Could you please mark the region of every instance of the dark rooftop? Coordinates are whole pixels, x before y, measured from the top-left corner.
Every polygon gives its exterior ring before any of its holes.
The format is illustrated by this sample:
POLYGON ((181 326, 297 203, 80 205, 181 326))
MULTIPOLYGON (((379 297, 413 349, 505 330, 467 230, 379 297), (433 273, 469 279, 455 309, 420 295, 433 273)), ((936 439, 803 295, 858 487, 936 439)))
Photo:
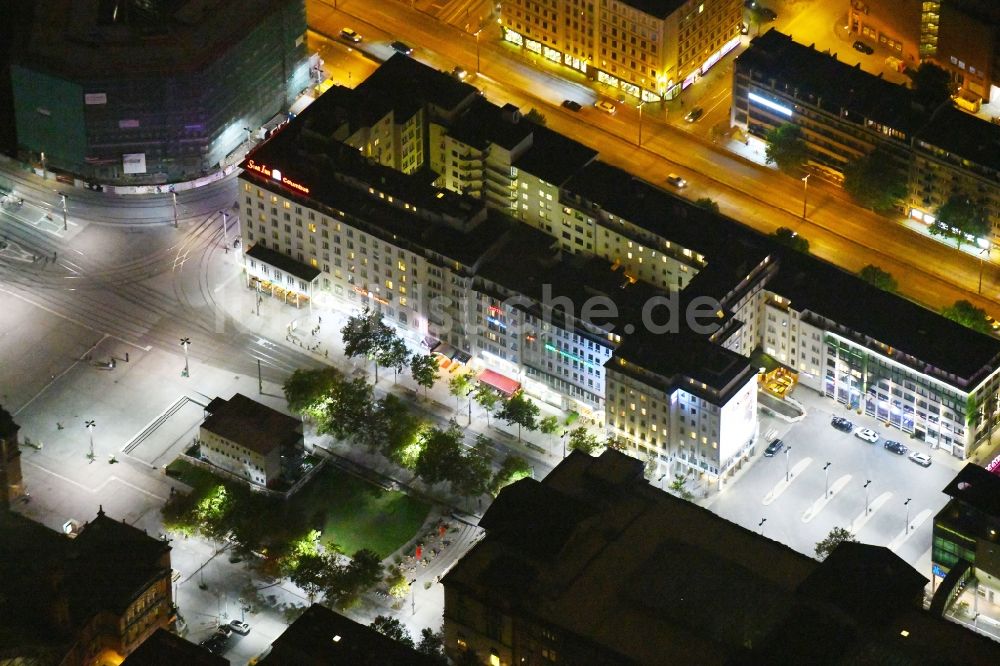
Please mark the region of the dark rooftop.
POLYGON ((12 415, 8 412, 0 404, 0 438, 7 439, 13 439, 16 435, 20 428, 13 419, 12 415))
POLYGON ((254 244, 245 254, 249 257, 259 260, 309 283, 316 279, 320 273, 318 269, 300 262, 286 255, 270 249, 260 244, 254 244))
POLYGON ((302 437, 302 423, 297 419, 282 413, 238 393, 227 401, 220 398, 214 399, 205 410, 211 412, 201 426, 209 431, 255 452, 266 455, 275 448, 295 445, 302 437))
POLYGON ((34 17, 29 32, 21 36, 21 47, 12 51, 26 62, 76 80, 107 77, 108 72, 127 67, 130 75, 139 76, 146 74, 175 75, 180 71, 199 69, 250 34, 254 27, 268 20, 273 13, 290 4, 290 0, 161 0, 157 2, 90 0, 34 0, 34 17))
POLYGON ((980 511, 985 515, 1000 519, 1000 477, 973 463, 968 463, 943 490, 945 494, 980 511))
POLYGON ((477 88, 450 75, 424 64, 413 58, 397 53, 392 56, 354 89, 355 94, 367 102, 387 108, 399 108, 403 110, 409 105, 431 104, 444 111, 453 111, 480 94, 477 88))
POLYGON ((945 106, 938 110, 927 124, 917 134, 917 145, 922 141, 944 150, 958 158, 995 171, 1000 171, 1000 126, 954 108, 945 106))
MULTIPOLYGON (((860 124, 869 119, 904 133, 908 138, 922 126, 928 112, 913 105, 911 93, 907 88, 884 80, 880 77, 837 59, 837 54, 828 54, 792 40, 791 36, 773 29, 753 39, 750 46, 736 58, 736 69, 750 70, 755 80, 769 82, 773 79, 775 86, 785 92, 843 118, 860 124)), ((853 58, 857 55, 844 43, 842 58, 853 58)))
POLYGON ((624 4, 631 6, 657 18, 664 18, 686 4, 689 0, 618 0, 624 4))
POLYGON ((258 663, 262 666, 432 666, 438 662, 412 648, 391 639, 371 628, 351 620, 320 604, 313 604, 274 641, 270 653, 258 663))
POLYGON ((121 666, 229 666, 229 660, 160 627, 123 661, 121 666))
MULTIPOLYGON (((822 563, 722 518, 701 507, 654 488, 644 480, 642 462, 610 449, 598 457, 572 452, 544 480, 524 479, 502 490, 481 523, 487 533, 442 579, 447 590, 468 596, 513 617, 548 628, 567 646, 584 644, 594 663, 802 664, 917 663, 958 664, 997 662, 1000 645, 923 610, 921 600, 925 578, 886 548, 845 543, 822 563), (540 549, 530 539, 550 528, 559 531, 548 547, 540 549)), ((447 621, 463 622, 454 608, 445 607, 447 621)))

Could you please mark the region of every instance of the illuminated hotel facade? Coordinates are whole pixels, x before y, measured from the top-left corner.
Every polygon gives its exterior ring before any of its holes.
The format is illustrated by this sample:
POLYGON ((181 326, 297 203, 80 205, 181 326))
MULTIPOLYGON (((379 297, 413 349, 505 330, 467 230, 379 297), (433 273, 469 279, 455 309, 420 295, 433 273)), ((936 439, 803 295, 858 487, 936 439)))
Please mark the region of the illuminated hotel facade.
POLYGON ((650 102, 673 98, 703 75, 722 57, 739 44, 743 4, 738 0, 544 0, 503 0, 501 12, 503 40, 554 62, 578 71, 625 94, 650 102))
POLYGON ((475 88, 399 55, 354 89, 335 87, 249 157, 239 183, 248 281, 267 281, 277 266, 257 261, 264 249, 296 264, 285 288, 299 289, 302 299, 329 300, 348 310, 373 305, 412 342, 478 368, 494 369, 545 402, 586 414, 627 444, 632 455, 677 469, 696 469, 712 481, 720 480, 751 455, 756 437, 756 370, 748 358, 758 348, 799 374, 800 383, 854 409, 861 409, 961 458, 988 440, 996 421, 1000 343, 880 290, 822 261, 779 247, 757 234, 600 161, 593 150, 520 117, 515 106, 499 107, 483 99, 475 88), (712 314, 715 330, 707 334, 657 335, 646 326, 644 304, 676 297, 679 311, 702 296, 719 305, 712 314), (583 317, 582 304, 594 296, 605 296, 618 307, 618 317, 583 317), (863 298, 880 316, 859 313, 854 298, 863 298), (553 304, 561 298, 575 309, 570 316, 553 304), (940 339, 957 339, 954 350, 939 344, 940 339))

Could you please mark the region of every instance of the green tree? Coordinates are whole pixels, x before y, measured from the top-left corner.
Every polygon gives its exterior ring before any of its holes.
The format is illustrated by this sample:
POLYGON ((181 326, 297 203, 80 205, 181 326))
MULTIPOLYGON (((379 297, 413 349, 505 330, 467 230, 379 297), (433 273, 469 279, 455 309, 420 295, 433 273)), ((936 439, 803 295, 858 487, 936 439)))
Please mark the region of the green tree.
POLYGON ((497 416, 510 424, 518 424, 518 440, 521 440, 521 428, 523 427, 531 431, 538 429, 538 418, 540 411, 537 405, 521 392, 519 392, 505 402, 497 416))
POLYGON ((429 484, 434 484, 447 481, 452 481, 461 477, 464 464, 462 450, 463 433, 455 422, 451 421, 447 429, 433 428, 425 435, 422 447, 416 461, 415 471, 419 477, 429 484))
POLYGON ((688 479, 688 475, 684 473, 676 473, 672 482, 670 483, 669 488, 675 494, 683 499, 690 501, 694 498, 693 494, 687 490, 686 485, 688 479))
POLYGON ((787 227, 779 227, 776 231, 771 234, 771 237, 781 244, 799 252, 808 253, 809 249, 809 242, 793 230, 787 227))
POLYGON ((470 425, 471 421, 472 399, 471 394, 476 388, 475 375, 471 372, 461 372, 450 377, 448 384, 449 388, 449 393, 454 396, 460 401, 464 399, 468 401, 468 410, 470 425))
POLYGON ((394 340, 398 339, 394 331, 384 323, 380 313, 366 306, 359 315, 351 316, 341 331, 344 347, 344 353, 349 359, 361 356, 375 362, 375 382, 378 382, 378 370, 380 361, 387 358, 394 359, 391 351, 395 344, 394 340))
POLYGON ((898 205, 907 195, 906 177, 886 151, 876 148, 873 152, 850 161, 844 166, 844 188, 859 205, 878 211, 889 211, 898 205))
POLYGON ((959 249, 970 236, 977 239, 988 236, 990 228, 988 219, 983 208, 962 193, 950 197, 936 212, 936 222, 929 227, 929 233, 955 239, 959 249))
POLYGON ((371 628, 393 640, 413 648, 414 642, 409 632, 406 628, 398 619, 383 615, 377 615, 369 625, 371 628))
POLYGON ((331 434, 341 440, 354 437, 358 431, 358 426, 372 415, 373 390, 362 377, 349 380, 343 379, 334 384, 318 422, 317 431, 322 434, 331 434))
POLYGON ((380 420, 385 429, 382 444, 380 448, 382 454, 396 464, 407 467, 411 466, 413 461, 409 459, 410 451, 417 442, 424 423, 419 417, 412 413, 406 403, 396 396, 388 394, 378 402, 378 410, 380 414, 380 420))
POLYGON ((435 632, 431 629, 426 627, 421 630, 421 638, 416 647, 416 651, 432 659, 442 666, 445 666, 448 662, 444 652, 444 635, 440 632, 435 632))
POLYGON ((379 365, 392 368, 394 372, 394 385, 398 376, 398 372, 402 370, 410 364, 410 355, 404 342, 393 332, 392 336, 386 340, 385 346, 376 353, 376 367, 379 365))
POLYGON ((456 478, 452 479, 453 487, 458 494, 465 497, 475 497, 483 494, 489 489, 492 473, 492 442, 487 436, 480 434, 476 438, 474 445, 463 454, 462 465, 456 478))
POLYGON ((834 527, 824 539, 818 542, 815 547, 815 551, 817 558, 821 561, 826 559, 836 548, 840 543, 847 542, 856 542, 854 536, 849 530, 839 527, 834 527))
POLYGON ((803 138, 801 127, 792 123, 785 123, 768 131, 764 137, 767 143, 766 152, 766 164, 776 163, 780 170, 791 175, 798 175, 808 158, 808 149, 803 138))
POLYGON ((600 445, 597 437, 590 433, 586 427, 581 426, 574 429, 570 432, 567 447, 568 449, 580 451, 588 455, 592 455, 598 449, 600 445))
POLYGON ((363 592, 380 581, 383 574, 383 570, 379 556, 370 550, 362 549, 355 553, 348 564, 337 564, 330 567, 326 582, 326 600, 341 609, 349 608, 357 604, 363 592))
POLYGON ((959 300, 950 306, 942 309, 941 314, 945 317, 949 319, 979 332, 987 334, 991 333, 991 328, 986 318, 987 314, 984 309, 977 307, 967 300, 959 300))
POLYGON ((560 429, 560 422, 559 417, 552 415, 542 418, 538 423, 538 430, 544 434, 551 435, 557 433, 560 429))
POLYGON ((697 199, 694 203, 694 205, 714 213, 719 213, 720 209, 718 203, 714 200, 707 197, 697 199))
POLYGON ((929 62, 923 62, 912 76, 911 84, 915 100, 925 107, 926 111, 931 112, 935 110, 942 104, 950 100, 954 89, 950 74, 942 68, 929 62))
POLYGON ((290 580, 306 592, 311 605, 319 593, 327 588, 329 572, 336 566, 330 562, 330 557, 319 553, 307 553, 297 558, 297 561, 289 576, 290 580))
POLYGON ((859 271, 858 276, 863 280, 882 290, 894 293, 898 290, 898 284, 895 278, 888 272, 870 263, 859 271))
POLYGON ((432 388, 437 378, 439 367, 436 357, 430 353, 423 355, 414 355, 410 361, 410 371, 412 376, 418 385, 424 388, 425 398, 428 389, 432 388))
POLYGON ((538 125, 544 126, 547 124, 547 120, 544 114, 543 114, 536 108, 532 107, 523 118, 534 123, 538 125))
POLYGON ((521 479, 532 475, 532 468, 524 459, 514 454, 510 454, 503 461, 491 480, 490 487, 491 494, 495 496, 505 487, 521 479))
POLYGON ((341 379, 341 373, 333 367, 327 367, 317 370, 310 370, 298 369, 284 382, 283 389, 290 410, 299 414, 306 414, 315 419, 319 418, 322 412, 323 405, 335 383, 341 379))
POLYGON ((485 384, 480 383, 477 386, 473 397, 478 405, 483 408, 487 418, 487 425, 490 426, 490 418, 495 408, 500 401, 500 395, 496 390, 485 384))

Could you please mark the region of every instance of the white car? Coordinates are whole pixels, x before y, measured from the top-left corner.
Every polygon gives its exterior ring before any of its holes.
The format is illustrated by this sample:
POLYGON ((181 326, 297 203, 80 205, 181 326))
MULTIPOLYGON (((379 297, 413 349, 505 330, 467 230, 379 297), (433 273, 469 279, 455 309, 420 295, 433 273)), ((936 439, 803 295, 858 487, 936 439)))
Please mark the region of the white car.
POLYGON ((932 461, 929 455, 921 453, 914 452, 909 455, 909 459, 919 465, 925 467, 929 467, 932 461))
POLYGON ((679 189, 684 188, 687 186, 686 180, 676 174, 672 173, 667 176, 666 181, 671 185, 679 189))
POLYGON ((354 43, 358 43, 362 41, 363 37, 354 30, 350 28, 344 27, 340 33, 341 37, 349 41, 354 43))
POLYGON ((879 441, 879 435, 875 431, 866 428, 862 428, 855 432, 855 436, 867 442, 874 444, 879 441))
POLYGON ((604 100, 600 100, 595 103, 595 107, 604 111, 613 116, 616 112, 617 108, 612 102, 604 100))

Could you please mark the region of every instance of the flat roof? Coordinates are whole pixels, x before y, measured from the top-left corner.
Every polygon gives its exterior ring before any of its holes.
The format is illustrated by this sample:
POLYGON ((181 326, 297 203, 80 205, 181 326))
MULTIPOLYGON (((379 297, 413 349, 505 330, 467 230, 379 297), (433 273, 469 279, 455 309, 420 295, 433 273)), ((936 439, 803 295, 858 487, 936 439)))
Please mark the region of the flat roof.
POLYGON ((1000 477, 973 463, 967 463, 943 490, 945 494, 980 511, 987 516, 1000 520, 1000 477))
POLYGON ((185 666, 229 666, 229 660, 220 655, 216 655, 206 648, 191 642, 177 635, 162 628, 158 629, 121 662, 121 666, 175 666, 183 664, 185 666))
POLYGON ((267 454, 277 447, 292 446, 302 438, 302 423, 296 418, 287 415, 238 393, 229 399, 215 398, 206 409, 210 413, 201 426, 206 430, 263 455, 267 454))
POLYGON ((689 2, 689 0, 617 0, 619 3, 630 6, 652 16, 660 18, 664 18, 689 2))
POLYGON ((947 152, 959 158, 996 171, 1000 171, 1000 126, 967 113, 953 107, 942 107, 916 135, 917 145, 922 141, 947 152))
POLYGON ((143 75, 175 75, 179 72, 202 68, 252 33, 254 28, 272 19, 272 15, 283 8, 295 5, 298 0, 162 0, 158 2, 110 2, 102 0, 33 0, 34 15, 29 31, 19 37, 19 47, 12 50, 13 60, 31 68, 37 67, 73 80, 103 79, 125 73, 133 77, 143 75))
POLYGON ((313 282, 321 273, 318 269, 298 261, 286 255, 266 247, 259 243, 251 246, 246 252, 246 256, 256 259, 281 270, 309 283, 313 282))
POLYGON ((861 57, 844 44, 844 54, 828 54, 794 41, 791 36, 772 28, 767 32, 754 38, 747 49, 735 59, 736 70, 751 70, 752 79, 765 82, 792 96, 806 101, 848 121, 853 120, 859 124, 870 119, 904 133, 909 137, 925 123, 928 111, 913 105, 911 92, 905 87, 892 83, 861 69, 859 61, 855 66, 837 59, 839 55, 846 58, 861 57))

